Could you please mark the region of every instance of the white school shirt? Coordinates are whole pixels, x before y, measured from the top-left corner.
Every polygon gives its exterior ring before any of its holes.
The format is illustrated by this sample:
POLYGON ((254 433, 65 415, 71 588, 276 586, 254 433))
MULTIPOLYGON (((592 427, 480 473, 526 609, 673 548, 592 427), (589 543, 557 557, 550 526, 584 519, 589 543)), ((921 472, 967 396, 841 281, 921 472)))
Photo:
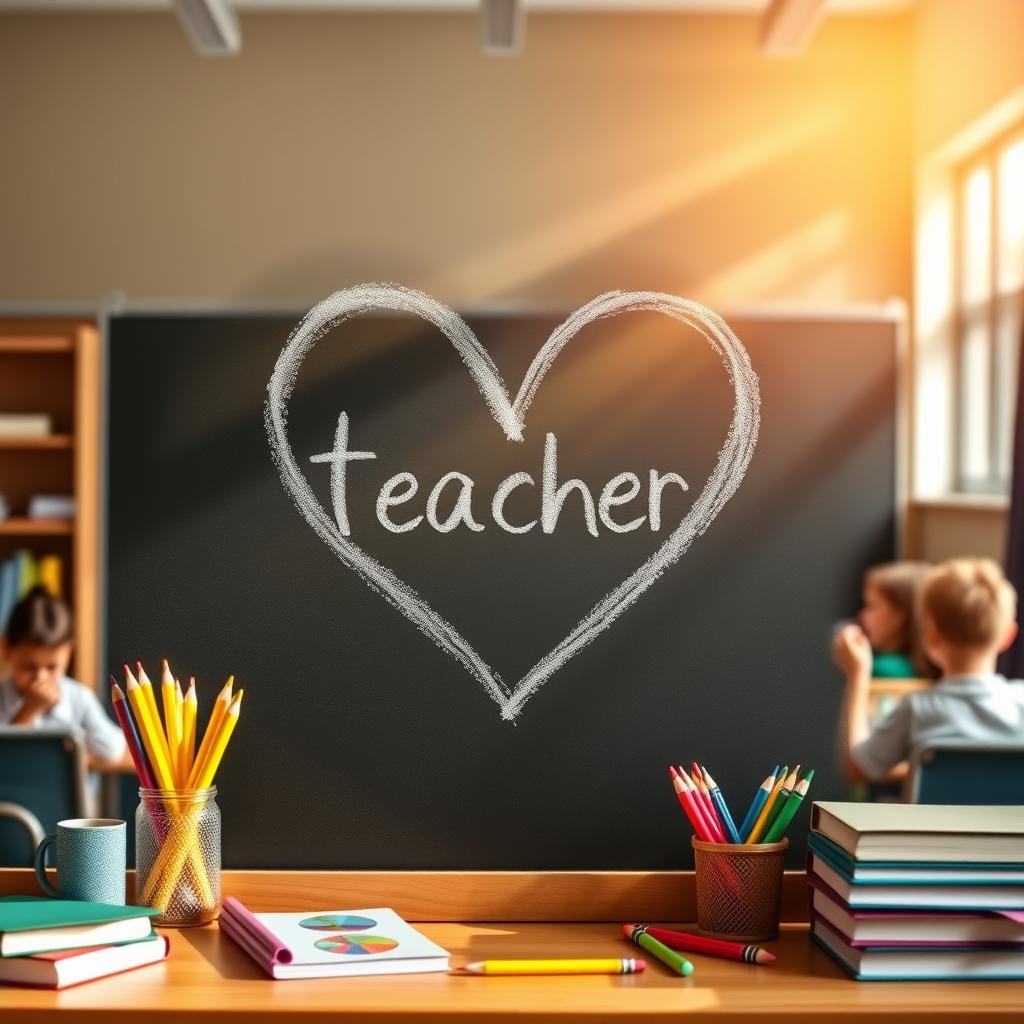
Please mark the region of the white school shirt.
POLYGON ((999 674, 986 675, 963 675, 944 678, 929 689, 907 694, 889 714, 874 726, 869 736, 852 749, 851 757, 868 779, 879 780, 910 754, 911 750, 936 739, 959 739, 997 744, 1015 741, 1024 742, 1024 680, 1009 681, 999 674))
MULTIPOLYGON (((78 732, 88 753, 101 760, 114 761, 121 757, 125 748, 125 739, 120 729, 108 716, 96 695, 91 689, 65 676, 59 682, 60 696, 56 704, 47 711, 36 716, 25 728, 62 727, 78 732)), ((23 699, 8 676, 0 681, 0 723, 9 724, 20 709, 23 699)))

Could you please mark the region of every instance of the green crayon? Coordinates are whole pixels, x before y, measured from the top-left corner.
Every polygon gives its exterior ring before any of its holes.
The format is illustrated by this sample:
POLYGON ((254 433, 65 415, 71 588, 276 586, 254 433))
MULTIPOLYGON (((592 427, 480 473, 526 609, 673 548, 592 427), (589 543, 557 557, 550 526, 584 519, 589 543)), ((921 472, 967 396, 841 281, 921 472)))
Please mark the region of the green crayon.
POLYGON ((622 927, 623 935, 658 959, 675 972, 685 977, 693 973, 693 964, 684 957, 647 933, 646 926, 626 924, 622 927))

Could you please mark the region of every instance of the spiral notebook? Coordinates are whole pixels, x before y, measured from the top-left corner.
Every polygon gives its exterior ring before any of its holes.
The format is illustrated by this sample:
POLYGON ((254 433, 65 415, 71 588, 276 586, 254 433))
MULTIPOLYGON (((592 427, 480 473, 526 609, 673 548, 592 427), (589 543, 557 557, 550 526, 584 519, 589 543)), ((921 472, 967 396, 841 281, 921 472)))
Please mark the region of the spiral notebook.
POLYGON ((274 979, 288 979, 448 971, 449 953, 416 930, 390 908, 377 908, 306 913, 252 913, 237 899, 229 898, 224 901, 219 922, 221 931, 236 943, 274 979))

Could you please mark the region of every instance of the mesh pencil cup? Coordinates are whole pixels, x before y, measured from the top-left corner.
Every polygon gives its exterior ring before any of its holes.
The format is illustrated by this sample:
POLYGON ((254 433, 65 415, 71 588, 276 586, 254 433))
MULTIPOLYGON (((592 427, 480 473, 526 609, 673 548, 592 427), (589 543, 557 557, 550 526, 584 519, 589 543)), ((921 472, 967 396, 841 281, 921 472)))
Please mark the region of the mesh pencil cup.
POLYGON ((206 924, 217 917, 220 908, 221 816, 216 800, 217 787, 194 790, 139 789, 140 802, 136 812, 136 903, 161 910, 154 923, 162 926, 183 927, 206 924))
POLYGON ((746 942, 766 941, 778 936, 785 851, 788 846, 788 838, 776 843, 743 845, 708 843, 693 837, 691 841, 694 852, 698 928, 713 937, 746 942))

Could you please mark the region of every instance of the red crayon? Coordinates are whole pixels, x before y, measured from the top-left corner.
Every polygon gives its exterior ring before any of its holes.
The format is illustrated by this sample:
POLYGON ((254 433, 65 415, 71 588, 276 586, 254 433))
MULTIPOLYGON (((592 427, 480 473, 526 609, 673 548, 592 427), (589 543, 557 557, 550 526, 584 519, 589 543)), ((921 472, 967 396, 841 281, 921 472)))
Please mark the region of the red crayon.
POLYGON ((711 938, 688 932, 682 932, 654 927, 647 927, 646 932, 668 947, 676 950, 736 960, 754 964, 769 964, 775 962, 776 956, 767 950, 759 946, 711 938))

